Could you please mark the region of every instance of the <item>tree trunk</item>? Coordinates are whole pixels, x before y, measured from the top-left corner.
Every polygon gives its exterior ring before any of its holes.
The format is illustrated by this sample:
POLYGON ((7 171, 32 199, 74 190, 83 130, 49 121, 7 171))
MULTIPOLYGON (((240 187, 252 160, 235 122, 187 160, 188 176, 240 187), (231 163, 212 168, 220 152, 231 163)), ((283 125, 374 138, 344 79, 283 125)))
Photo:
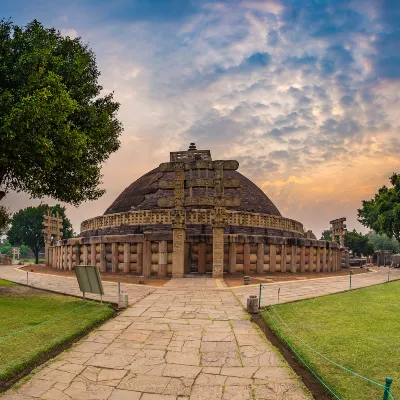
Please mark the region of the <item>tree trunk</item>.
POLYGON ((33 252, 35 256, 35 264, 38 264, 39 254, 40 248, 39 248, 32 249, 33 252))

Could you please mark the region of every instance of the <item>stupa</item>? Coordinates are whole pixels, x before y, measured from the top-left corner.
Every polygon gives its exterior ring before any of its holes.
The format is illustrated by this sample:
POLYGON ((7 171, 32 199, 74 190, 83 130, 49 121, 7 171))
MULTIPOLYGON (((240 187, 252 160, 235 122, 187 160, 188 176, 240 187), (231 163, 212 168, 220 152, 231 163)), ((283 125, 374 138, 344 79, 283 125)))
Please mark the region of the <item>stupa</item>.
POLYGON ((222 278, 224 273, 262 274, 273 272, 325 272, 338 270, 341 266, 341 254, 337 243, 313 239, 300 222, 283 217, 275 205, 259 187, 237 171, 239 164, 236 160, 213 160, 210 150, 198 150, 192 142, 187 151, 170 152, 170 161, 163 163, 128 186, 107 209, 103 215, 83 221, 81 227, 80 237, 57 241, 49 250, 48 264, 56 268, 73 269, 75 265, 84 264, 97 265, 100 271, 148 276, 155 275, 164 278, 168 276, 179 277, 191 274, 210 274, 216 278, 222 278))

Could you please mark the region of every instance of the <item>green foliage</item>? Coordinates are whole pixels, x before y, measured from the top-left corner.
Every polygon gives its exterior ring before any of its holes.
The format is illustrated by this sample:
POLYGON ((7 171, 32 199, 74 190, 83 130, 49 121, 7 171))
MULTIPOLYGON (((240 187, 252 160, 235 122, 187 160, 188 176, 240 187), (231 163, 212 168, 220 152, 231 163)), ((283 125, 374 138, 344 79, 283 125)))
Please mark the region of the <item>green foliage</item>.
POLYGON ((393 187, 389 188, 385 186, 381 187, 373 199, 362 202, 362 208, 358 210, 358 219, 363 225, 372 229, 379 234, 385 234, 390 238, 394 237, 400 242, 400 175, 395 173, 391 176, 390 181, 393 187))
POLYGON ((400 242, 398 241, 394 238, 390 238, 386 235, 384 234, 380 235, 373 232, 370 232, 368 235, 369 240, 374 246, 376 250, 390 250, 394 252, 392 253, 399 254, 400 252, 400 242))
POLYGON ((373 255, 375 249, 373 244, 369 240, 369 236, 361 233, 357 233, 355 229, 351 232, 345 232, 344 238, 345 246, 352 251, 354 255, 358 256, 362 256, 362 255, 366 256, 373 255))
POLYGON ((4 206, 0 205, 0 236, 4 234, 7 230, 11 219, 11 214, 8 209, 4 206))
MULTIPOLYGON (((0 244, 0 254, 6 254, 11 257, 12 257, 12 248, 15 247, 11 245, 8 240, 7 240, 0 244)), ((29 250, 29 248, 25 245, 21 245, 20 247, 19 245, 20 251, 20 259, 27 257, 29 250)))
POLYGON ((321 239, 322 240, 330 241, 331 239, 331 231, 329 230, 325 230, 322 232, 321 239))
POLYGON ((46 204, 42 204, 36 207, 28 207, 17 212, 13 217, 11 223, 11 227, 8 232, 8 241, 14 246, 21 245, 23 244, 29 247, 35 255, 35 263, 38 264, 38 256, 40 249, 44 247, 43 228, 44 216, 49 210, 53 216, 58 213, 59 217, 63 218, 63 238, 69 238, 73 236, 72 226, 65 214, 65 208, 58 205, 51 207, 46 204))
POLYGON ((63 36, 53 28, 49 29, 43 27, 38 21, 34 20, 25 27, 16 26, 10 21, 0 20, 0 183, 6 191, 10 189, 29 193, 33 197, 50 196, 59 200, 77 205, 83 201, 97 199, 105 192, 97 186, 101 183, 100 166, 110 155, 119 148, 119 137, 122 127, 115 116, 120 104, 113 101, 113 94, 100 95, 102 88, 98 82, 99 72, 97 68, 94 54, 79 38, 73 39, 63 36))

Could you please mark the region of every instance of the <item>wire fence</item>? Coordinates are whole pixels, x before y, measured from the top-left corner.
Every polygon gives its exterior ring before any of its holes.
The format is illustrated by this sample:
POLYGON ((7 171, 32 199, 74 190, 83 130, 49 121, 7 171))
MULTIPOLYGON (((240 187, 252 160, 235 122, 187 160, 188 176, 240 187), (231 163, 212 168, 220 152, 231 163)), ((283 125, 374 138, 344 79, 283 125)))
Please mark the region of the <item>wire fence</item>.
MULTIPOLYGON (((330 359, 307 343, 293 331, 287 323, 282 318, 279 314, 274 305, 270 304, 269 306, 264 308, 269 320, 280 336, 300 361, 324 387, 335 399, 342 400, 339 396, 312 368, 293 346, 290 342, 289 337, 293 338, 302 345, 314 354, 329 363, 349 374, 383 389, 383 400, 395 399, 391 392, 392 378, 387 377, 384 385, 347 368, 330 359), (283 326, 286 331, 284 332, 283 326)), ((259 293, 259 308, 261 309, 262 290, 268 285, 260 284, 259 293)), ((400 274, 397 276, 392 276, 392 280, 396 280, 400 279, 400 274)), ((280 288, 277 289, 277 298, 279 304, 280 288)), ((352 287, 351 282, 352 274, 350 277, 350 291, 352 287)), ((388 282, 391 281, 389 270, 388 278, 388 282)))

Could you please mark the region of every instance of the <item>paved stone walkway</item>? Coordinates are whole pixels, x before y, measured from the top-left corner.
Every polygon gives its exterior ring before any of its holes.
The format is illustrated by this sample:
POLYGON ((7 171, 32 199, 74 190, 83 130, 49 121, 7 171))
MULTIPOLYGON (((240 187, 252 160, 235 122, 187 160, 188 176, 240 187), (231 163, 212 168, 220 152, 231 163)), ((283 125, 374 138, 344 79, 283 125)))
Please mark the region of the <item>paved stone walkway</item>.
MULTIPOLYGON (((341 276, 339 277, 331 277, 308 280, 280 282, 267 284, 263 286, 261 298, 261 305, 278 304, 278 290, 280 287, 279 302, 281 303, 310 298, 346 291, 350 288, 350 276, 341 276)), ((374 272, 352 275, 352 289, 360 288, 383 283, 388 281, 388 272, 390 281, 400 279, 400 270, 387 267, 375 267, 374 272)), ((259 285, 251 285, 232 288, 234 293, 240 300, 243 305, 247 305, 247 299, 249 295, 259 295, 259 285)))
POLYGON ((113 320, 106 323, 86 338, 45 366, 26 383, 3 396, 1 400, 32 400, 40 398, 47 400, 84 400, 88 399, 111 400, 175 400, 179 399, 202 400, 248 400, 252 399, 275 400, 301 400, 309 398, 300 382, 272 346, 249 320, 248 316, 230 291, 218 289, 218 281, 205 278, 183 279, 169 281, 163 288, 157 289, 113 320))
MULTIPOLYGON (((82 293, 79 288, 76 277, 69 277, 53 275, 28 272, 28 284, 33 287, 70 295, 82 297, 82 293)), ((121 283, 121 291, 128 293, 128 298, 129 304, 133 304, 142 299, 155 290, 155 288, 150 286, 131 284, 127 284, 121 283)), ((0 266, 0 279, 3 279, 18 283, 27 284, 27 271, 21 270, 14 266, 0 266)), ((103 301, 107 302, 118 303, 118 284, 115 282, 102 281, 104 293, 103 301)), ((99 300, 100 296, 95 294, 87 293, 86 298, 99 300)))

